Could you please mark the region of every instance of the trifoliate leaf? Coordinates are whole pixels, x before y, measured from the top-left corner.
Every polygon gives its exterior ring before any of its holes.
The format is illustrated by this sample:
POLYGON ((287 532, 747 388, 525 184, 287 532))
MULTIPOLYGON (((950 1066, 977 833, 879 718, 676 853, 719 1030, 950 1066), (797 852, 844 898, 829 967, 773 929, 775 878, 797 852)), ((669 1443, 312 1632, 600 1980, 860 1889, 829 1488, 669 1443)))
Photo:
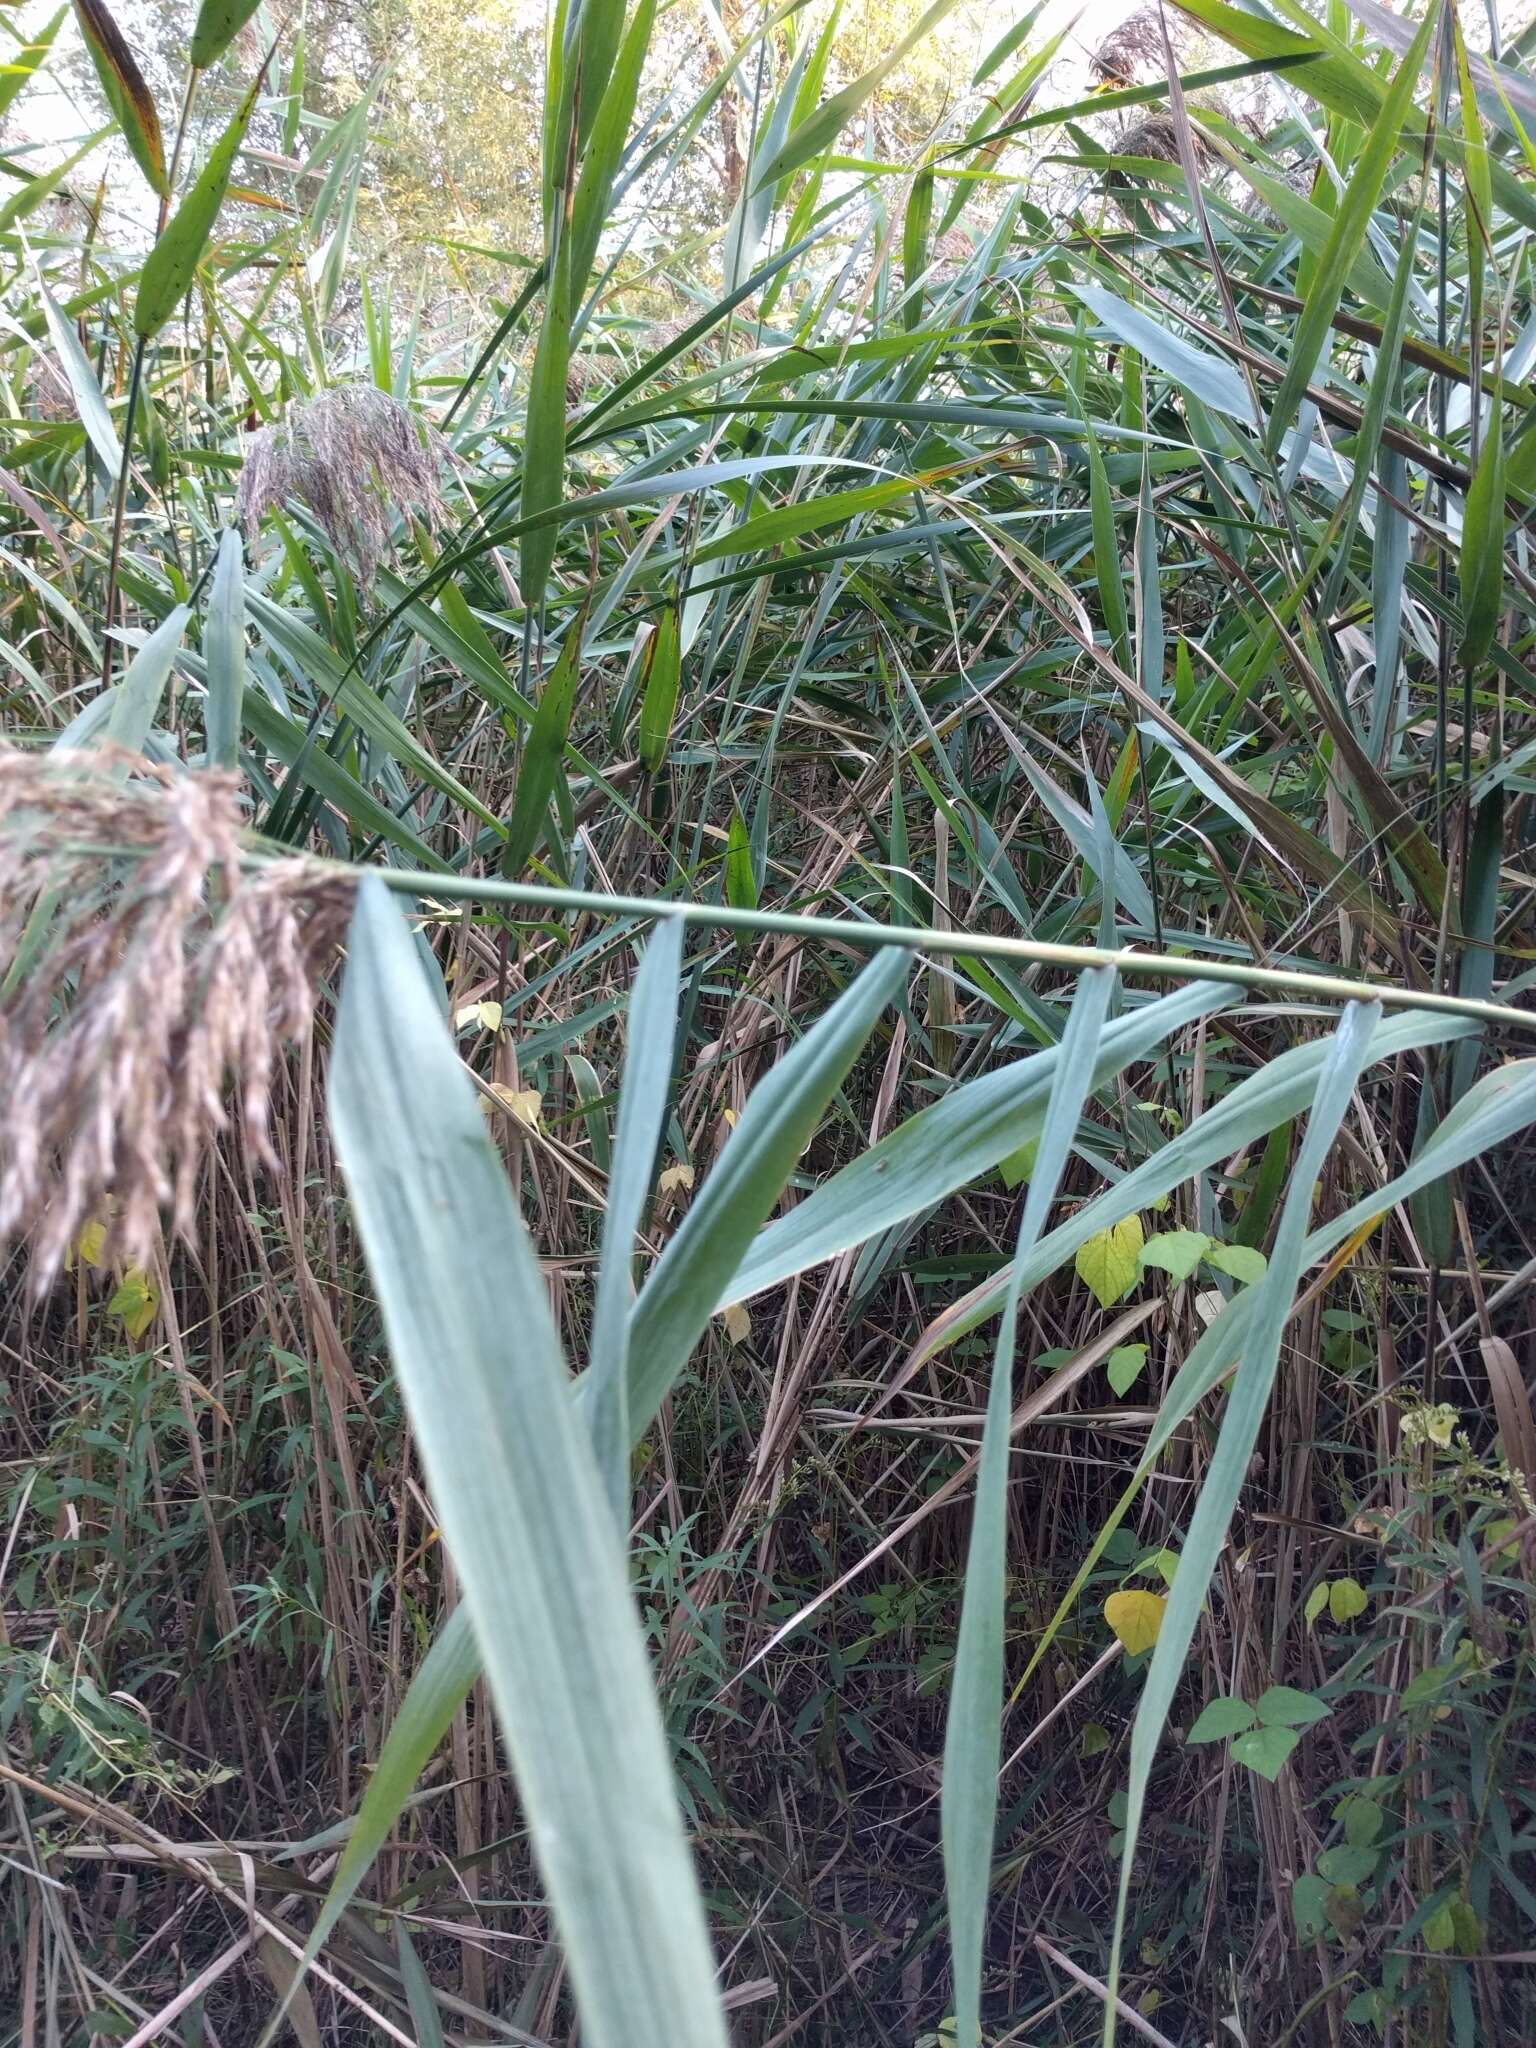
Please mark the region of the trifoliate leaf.
POLYGON ((1140 1374, 1148 1357, 1148 1346, 1144 1344, 1131 1344, 1118 1347, 1110 1353, 1106 1366, 1107 1376, 1114 1393, 1124 1395, 1140 1374))
POLYGON ((1294 1729, 1266 1725, 1234 1738, 1231 1747, 1232 1758, 1273 1782, 1299 1741, 1299 1735, 1294 1729))
POLYGON ((1385 1816, 1381 1807, 1370 1799, 1353 1794, 1336 1810, 1335 1818, 1342 1820, 1346 1839, 1350 1846, 1357 1848, 1370 1848, 1376 1841, 1385 1823, 1385 1816))
POLYGON ((1214 1243, 1205 1255, 1208 1264, 1228 1274, 1244 1285, 1256 1284, 1264 1275, 1267 1269, 1267 1260, 1264 1254, 1250 1247, 1239 1245, 1224 1245, 1214 1243))
POLYGON ((1080 1248, 1075 1258, 1075 1270, 1097 1299, 1101 1307, 1107 1308, 1125 1296, 1135 1284, 1138 1273, 1138 1260, 1144 1244, 1144 1234, 1140 1218, 1134 1215, 1090 1237, 1080 1248))
POLYGON ((1212 1252, 1214 1241, 1202 1233, 1186 1230, 1155 1233, 1145 1244, 1140 1254, 1141 1268, 1155 1267, 1165 1271, 1178 1282, 1188 1279, 1202 1259, 1212 1252))
POLYGON ((1377 1863, 1377 1855, 1369 1848, 1341 1844, 1320 1852, 1317 1861, 1318 1873, 1334 1885, 1347 1884, 1353 1886, 1363 1883, 1373 1876, 1377 1863))
POLYGON ((109 1302, 109 1312, 119 1317, 129 1337, 136 1341, 144 1335, 155 1319, 160 1301, 159 1291, 142 1267, 130 1266, 125 1271, 122 1281, 109 1302))
POLYGON ((1277 1685, 1267 1689, 1256 1702, 1256 1712, 1261 1723, 1267 1726, 1290 1727, 1297 1728, 1309 1725, 1329 1716, 1331 1709, 1312 1695, 1284 1685, 1277 1685))
POLYGON ((1163 1596, 1145 1591, 1122 1591, 1111 1595, 1105 1602, 1103 1610, 1106 1621, 1129 1655, 1137 1655, 1151 1648, 1157 1640, 1167 1602, 1163 1596))
POLYGON ((99 1268, 106 1237, 106 1224, 99 1220, 93 1220, 86 1223, 80 1232, 73 1247, 73 1256, 77 1256, 81 1263, 93 1269, 99 1268))
POLYGON ((1256 1718, 1253 1707, 1242 1699, 1223 1697, 1212 1701, 1201 1712, 1186 1738, 1188 1744, 1202 1744, 1226 1739, 1244 1733, 1253 1726, 1256 1718))

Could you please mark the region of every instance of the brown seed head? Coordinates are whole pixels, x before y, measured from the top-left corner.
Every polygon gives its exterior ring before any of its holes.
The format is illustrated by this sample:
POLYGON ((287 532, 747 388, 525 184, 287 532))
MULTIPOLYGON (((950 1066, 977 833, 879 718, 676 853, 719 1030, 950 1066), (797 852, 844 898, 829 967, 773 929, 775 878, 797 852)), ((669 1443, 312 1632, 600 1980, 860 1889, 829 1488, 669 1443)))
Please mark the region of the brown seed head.
POLYGON ((237 777, 134 765, 135 780, 113 779, 124 757, 104 751, 39 756, 0 746, 0 984, 17 983, 0 997, 0 1098, 8 1105, 0 1157, 0 1244, 31 1233, 33 1284, 44 1285, 86 1223, 111 1216, 113 1250, 142 1263, 153 1247, 162 1210, 183 1235, 191 1231, 197 1173, 211 1140, 228 1125, 227 1097, 235 1093, 249 1143, 270 1164, 269 1100, 280 1048, 308 1036, 318 977, 341 939, 351 892, 297 859, 251 871, 241 865, 237 777))
POLYGON ((338 386, 291 410, 282 422, 259 430, 250 442, 238 492, 237 518, 250 535, 268 510, 295 498, 307 504, 338 554, 365 588, 390 552, 399 513, 417 512, 434 531, 447 517, 440 484, 447 451, 440 437, 389 395, 371 385, 338 386))

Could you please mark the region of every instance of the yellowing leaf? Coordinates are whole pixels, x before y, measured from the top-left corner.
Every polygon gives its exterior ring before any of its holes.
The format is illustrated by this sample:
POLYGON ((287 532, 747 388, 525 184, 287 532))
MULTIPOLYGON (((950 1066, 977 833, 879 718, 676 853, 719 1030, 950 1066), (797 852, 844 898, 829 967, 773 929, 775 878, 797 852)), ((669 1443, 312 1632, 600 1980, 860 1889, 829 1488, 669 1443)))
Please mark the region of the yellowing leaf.
POLYGON ((1138 1261, 1144 1245, 1144 1232, 1139 1216, 1133 1215, 1089 1238, 1078 1251, 1075 1262, 1075 1271, 1093 1293, 1102 1308, 1108 1308, 1130 1291, 1138 1278, 1138 1261))
POLYGON ((727 1337, 733 1345, 738 1345, 750 1339, 752 1327, 750 1314, 744 1305, 734 1302, 724 1310, 722 1320, 727 1337))
POLYGON ((109 1312, 120 1318, 129 1337, 136 1341, 143 1336, 155 1319, 161 1302, 158 1290, 142 1268, 132 1265, 125 1271, 122 1281, 109 1302, 109 1312))
POLYGON ((1328 1588, 1328 1604, 1331 1617, 1337 1625, 1343 1626, 1365 1613, 1369 1603, 1367 1594, 1353 1577, 1345 1577, 1333 1581, 1328 1588))
POLYGON ((1456 1924, 1450 1903, 1441 1906, 1426 1919, 1421 1930, 1425 1947, 1436 1953, 1443 1953, 1451 1949, 1455 1940, 1456 1924))
POLYGON ((1163 1596, 1148 1591, 1122 1591, 1111 1595, 1105 1602, 1103 1610, 1106 1621, 1129 1655, 1137 1655, 1151 1648, 1157 1641, 1167 1603, 1163 1596))
POLYGON ((82 1228, 72 1249, 73 1256, 78 1258, 81 1263, 94 1269, 100 1266, 106 1233, 106 1224, 99 1220, 92 1220, 82 1228))
POLYGON ((1312 1627, 1328 1605, 1329 1597, 1329 1589, 1326 1581, 1320 1580, 1308 1595, 1304 1609, 1305 1620, 1308 1628, 1312 1627))
POLYGON ((537 1089, 518 1090, 504 1083, 490 1083, 490 1092, 505 1112, 515 1120, 534 1130, 539 1129, 542 1099, 537 1089))
POLYGON ((500 1030, 503 1019, 503 1006, 498 1002, 488 1000, 462 1006, 455 1014, 455 1028, 461 1031, 473 1023, 493 1035, 500 1030))
POLYGON ((691 1164, 679 1163, 664 1169, 659 1178, 658 1189, 663 1194, 678 1190, 691 1190, 695 1183, 695 1172, 691 1164))

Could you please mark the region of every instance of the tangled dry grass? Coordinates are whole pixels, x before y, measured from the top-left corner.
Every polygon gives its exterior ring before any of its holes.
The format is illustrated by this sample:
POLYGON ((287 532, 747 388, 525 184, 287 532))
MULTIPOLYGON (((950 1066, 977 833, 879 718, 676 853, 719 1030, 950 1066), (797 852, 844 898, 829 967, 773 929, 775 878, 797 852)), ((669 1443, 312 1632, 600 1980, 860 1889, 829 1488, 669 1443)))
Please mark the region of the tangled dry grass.
POLYGON ((134 1261, 146 1257, 166 1208, 178 1234, 192 1230, 198 1168, 213 1137, 227 1126, 231 1082, 248 1139, 264 1158, 270 1098, 280 1048, 308 1037, 318 979, 340 940, 351 891, 297 859, 251 871, 241 865, 238 778, 226 773, 180 773, 106 751, 42 756, 0 749, 0 1085, 11 1108, 0 1166, 0 1243, 29 1233, 33 1284, 45 1284, 87 1222, 111 1216, 113 1247, 134 1261))

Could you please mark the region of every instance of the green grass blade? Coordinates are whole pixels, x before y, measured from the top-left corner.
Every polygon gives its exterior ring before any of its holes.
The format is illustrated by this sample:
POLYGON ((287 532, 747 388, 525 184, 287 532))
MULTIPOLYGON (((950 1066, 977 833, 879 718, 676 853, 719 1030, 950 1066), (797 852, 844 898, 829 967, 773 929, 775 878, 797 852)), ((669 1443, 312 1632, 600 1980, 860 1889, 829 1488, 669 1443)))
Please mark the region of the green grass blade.
POLYGON ((1181 1554, 1133 1726, 1122 1866, 1108 1981, 1112 1999, 1105 2004, 1104 2039, 1107 2048, 1115 2038, 1115 2003, 1132 1868, 1152 1766, 1267 1407, 1277 1368, 1284 1329, 1301 1271, 1314 1185, 1321 1173, 1370 1052, 1381 1009, 1374 1005, 1350 1005, 1341 1019, 1320 1074, 1307 1129, 1264 1278, 1255 1290, 1251 1337, 1241 1361, 1181 1554))
MULTIPOLYGON (((956 1192, 1038 1135, 1063 1054, 1059 1044, 954 1088, 861 1155, 764 1232, 732 1279, 743 1299, 833 1257, 956 1192)), ((1098 1086, 1136 1060, 1154 1057, 1172 1034, 1229 1000, 1224 990, 1197 984, 1130 1012, 1107 1028, 1098 1044, 1098 1086)))
POLYGON ((464 1590, 582 2014, 584 2036, 598 2048, 668 2043, 668 2048, 723 2048, 725 2035, 707 1929, 672 1783, 668 1753, 619 1538, 570 1389, 537 1263, 468 1079, 462 1073, 398 907, 370 876, 359 885, 329 1084, 335 1138, 435 1505, 464 1590))
POLYGON ((305 1947, 304 1964, 316 1958, 386 1841, 483 1666, 468 1605, 461 1603, 448 1617, 409 1686, 380 1751, 328 1891, 305 1947))
POLYGON ((202 170, 145 260, 134 304, 133 329, 142 340, 152 337, 172 316, 192 284, 200 259, 212 233, 265 78, 265 65, 214 146, 202 170))
POLYGON ((190 614, 188 607, 180 604, 155 628, 135 654, 113 691, 112 708, 104 729, 105 740, 132 753, 142 753, 166 688, 190 614))
POLYGON ((1072 1149, 1086 1097, 1092 1084, 1114 983, 1114 973, 1100 969, 1082 977, 1065 1029, 1019 1231, 1014 1267, 994 1354, 978 1472, 944 1751, 941 1805, 944 1865, 955 1985, 955 2017, 958 2048, 979 2048, 982 1957, 996 1819, 1004 1664, 1008 1462, 1019 1287, 1025 1257, 1041 1232, 1072 1149))
POLYGON ((228 527, 221 536, 210 592, 204 638, 207 677, 205 733, 208 764, 233 770, 238 764, 238 746, 242 726, 246 657, 244 611, 243 545, 238 530, 228 527))
POLYGON ((573 709, 581 674, 581 627, 574 624, 540 693, 523 750, 501 863, 502 874, 512 879, 521 873, 543 839, 552 795, 562 769, 573 709))
POLYGON ((1429 41, 1439 19, 1439 7, 1430 8, 1388 89, 1339 205, 1294 335, 1286 371, 1270 409, 1265 438, 1271 455, 1277 455, 1327 344, 1329 331, 1350 273, 1365 243, 1367 231, 1390 165, 1399 147, 1404 119, 1411 110, 1429 41))
POLYGON ((587 1418, 597 1463, 622 1528, 626 1528, 632 1436, 628 1406, 629 1343, 634 1245, 651 1184, 666 1113, 677 1024, 678 985, 684 936, 681 921, 663 918, 650 936, 634 984, 629 1007, 628 1034, 585 1385, 587 1418))
POLYGON ((911 955, 893 947, 872 960, 828 1012, 753 1090, 736 1128, 650 1276, 634 1310, 630 1338, 630 1422, 636 1436, 648 1426, 714 1311, 736 1297, 732 1292, 747 1245, 782 1192, 831 1099, 886 1006, 897 998, 910 972, 911 955))

